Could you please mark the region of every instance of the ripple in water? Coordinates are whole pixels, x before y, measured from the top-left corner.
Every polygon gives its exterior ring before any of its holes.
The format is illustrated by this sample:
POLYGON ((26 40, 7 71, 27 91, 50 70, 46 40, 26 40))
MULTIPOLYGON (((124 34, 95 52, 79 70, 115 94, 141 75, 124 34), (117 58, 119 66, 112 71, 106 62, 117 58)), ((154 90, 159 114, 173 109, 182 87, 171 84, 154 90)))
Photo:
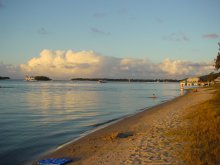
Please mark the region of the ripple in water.
POLYGON ((127 115, 135 113, 138 111, 143 111, 146 107, 150 107, 180 95, 178 83, 121 83, 111 82, 103 84, 99 84, 95 82, 81 82, 61 81, 39 82, 34 82, 14 81, 1 81, 0 84, 0 132, 0 155, 1 163, 5 165, 13 164, 18 165, 23 164, 35 158, 46 151, 53 149, 74 139, 89 131, 127 115), (154 93, 157 97, 157 99, 150 98, 154 93))

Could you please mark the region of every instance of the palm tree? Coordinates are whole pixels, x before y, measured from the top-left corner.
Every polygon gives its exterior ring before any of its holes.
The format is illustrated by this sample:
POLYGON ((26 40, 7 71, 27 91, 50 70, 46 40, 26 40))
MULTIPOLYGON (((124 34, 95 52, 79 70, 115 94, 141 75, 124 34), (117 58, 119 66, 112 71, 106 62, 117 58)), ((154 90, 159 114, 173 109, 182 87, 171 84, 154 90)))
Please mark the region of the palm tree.
POLYGON ((219 47, 219 51, 216 59, 215 60, 215 68, 217 71, 220 67, 220 42, 218 43, 219 47))

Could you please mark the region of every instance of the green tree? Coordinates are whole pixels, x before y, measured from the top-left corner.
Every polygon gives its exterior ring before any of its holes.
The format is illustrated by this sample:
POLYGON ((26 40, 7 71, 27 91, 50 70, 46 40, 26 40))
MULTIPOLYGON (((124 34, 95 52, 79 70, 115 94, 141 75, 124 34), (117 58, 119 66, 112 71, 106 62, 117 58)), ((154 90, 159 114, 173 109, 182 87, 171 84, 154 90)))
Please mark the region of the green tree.
MULTIPOLYGON (((217 58, 215 60, 215 68, 217 71, 220 67, 220 53, 219 51, 218 53, 217 58)), ((220 52, 220 42, 218 43, 219 47, 219 50, 220 52)))
POLYGON ((212 72, 207 76, 207 80, 210 82, 214 80, 215 79, 214 76, 214 72, 212 72))

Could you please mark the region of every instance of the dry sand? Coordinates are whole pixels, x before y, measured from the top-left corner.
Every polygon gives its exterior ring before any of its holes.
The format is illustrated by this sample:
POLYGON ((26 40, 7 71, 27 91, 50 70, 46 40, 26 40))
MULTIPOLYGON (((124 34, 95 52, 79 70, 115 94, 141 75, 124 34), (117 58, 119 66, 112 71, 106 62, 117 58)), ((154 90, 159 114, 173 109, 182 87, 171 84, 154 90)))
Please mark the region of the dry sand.
POLYGON ((178 160, 177 156, 178 154, 177 150, 181 149, 182 145, 172 140, 174 138, 166 134, 168 129, 180 126, 181 122, 181 116, 191 109, 189 108, 212 98, 212 91, 204 88, 199 88, 197 92, 191 92, 175 99, 146 110, 135 115, 124 119, 88 135, 64 147, 59 149, 52 153, 41 158, 41 159, 46 158, 65 157, 72 158, 74 162, 67 164, 83 164, 87 165, 100 164, 112 164, 116 165, 125 164, 181 164, 181 160, 178 160))

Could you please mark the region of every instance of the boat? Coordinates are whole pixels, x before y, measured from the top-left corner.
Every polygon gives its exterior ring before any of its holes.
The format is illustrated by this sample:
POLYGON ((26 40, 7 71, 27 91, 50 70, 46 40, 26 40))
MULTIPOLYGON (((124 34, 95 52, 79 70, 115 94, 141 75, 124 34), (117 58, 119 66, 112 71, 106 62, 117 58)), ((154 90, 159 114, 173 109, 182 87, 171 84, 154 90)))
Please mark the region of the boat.
POLYGON ((107 83, 107 81, 103 80, 98 80, 98 83, 107 83))
POLYGON ((36 81, 34 76, 26 76, 24 80, 25 81, 36 81))

